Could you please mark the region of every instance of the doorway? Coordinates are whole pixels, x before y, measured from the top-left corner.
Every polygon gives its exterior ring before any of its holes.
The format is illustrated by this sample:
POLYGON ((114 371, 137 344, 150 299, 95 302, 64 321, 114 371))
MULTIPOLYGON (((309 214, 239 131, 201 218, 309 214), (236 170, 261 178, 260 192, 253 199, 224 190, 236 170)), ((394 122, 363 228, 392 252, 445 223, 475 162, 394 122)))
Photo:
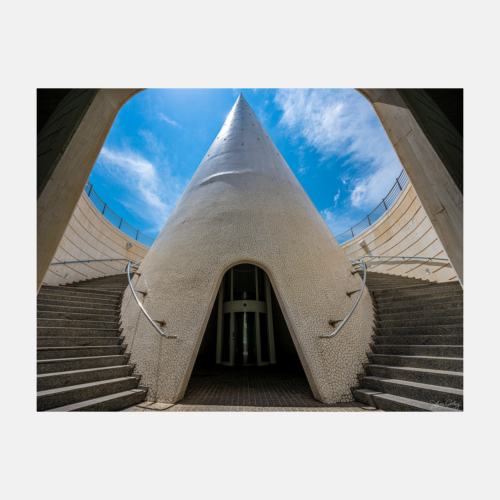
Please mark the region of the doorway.
POLYGON ((228 366, 264 366, 276 363, 272 314, 272 304, 269 279, 263 270, 252 264, 240 264, 228 270, 223 278, 218 297, 217 339, 216 358, 216 363, 228 366))

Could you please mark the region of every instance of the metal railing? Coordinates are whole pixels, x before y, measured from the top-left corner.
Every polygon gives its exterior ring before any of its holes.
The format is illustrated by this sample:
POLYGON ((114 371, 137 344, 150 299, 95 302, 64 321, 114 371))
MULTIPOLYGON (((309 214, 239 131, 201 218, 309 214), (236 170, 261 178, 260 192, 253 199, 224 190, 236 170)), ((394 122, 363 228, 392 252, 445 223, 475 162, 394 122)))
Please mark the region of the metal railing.
MULTIPOLYGON (((163 337, 168 338, 177 338, 177 335, 168 335, 161 331, 159 327, 155 324, 155 320, 152 319, 146 311, 144 307, 138 298, 133 287, 130 276, 130 271, 131 267, 135 267, 142 262, 142 260, 137 262, 131 266, 131 262, 128 262, 126 271, 130 288, 135 299, 138 305, 148 320, 151 324, 163 337)), ((145 296, 148 293, 144 293, 145 296)), ((159 323, 164 323, 163 321, 159 323)))
POLYGON ((118 258, 116 259, 101 259, 81 260, 74 261, 56 262, 50 264, 52 265, 65 264, 80 263, 93 262, 114 261, 124 261, 133 262, 129 259, 125 258, 118 258))
MULTIPOLYGON (((333 333, 329 335, 320 335, 319 338, 330 338, 334 336, 344 325, 347 321, 355 309, 358 303, 364 289, 366 280, 366 266, 364 261, 362 259, 362 266, 364 272, 362 286, 357 297, 355 302, 351 309, 347 315, 341 323, 333 333)), ((351 261, 355 265, 361 265, 357 262, 351 261)))
POLYGON ((409 180, 404 170, 403 170, 398 178, 396 178, 396 182, 387 195, 382 201, 370 214, 357 224, 346 231, 335 237, 340 245, 351 239, 357 236, 369 228, 370 226, 384 215, 399 197, 401 193, 407 185, 409 180))
POLYGON ((385 255, 381 256, 373 255, 368 255, 368 254, 356 259, 351 260, 351 262, 356 262, 362 259, 371 258, 394 258, 411 259, 436 260, 449 261, 449 259, 443 258, 430 257, 416 256, 411 257, 409 256, 391 256, 385 255))
POLYGON ((151 246, 154 241, 154 239, 140 232, 131 226, 109 209, 106 204, 102 201, 93 188, 93 185, 88 182, 87 183, 84 190, 97 208, 110 222, 127 235, 132 238, 147 246, 151 246))

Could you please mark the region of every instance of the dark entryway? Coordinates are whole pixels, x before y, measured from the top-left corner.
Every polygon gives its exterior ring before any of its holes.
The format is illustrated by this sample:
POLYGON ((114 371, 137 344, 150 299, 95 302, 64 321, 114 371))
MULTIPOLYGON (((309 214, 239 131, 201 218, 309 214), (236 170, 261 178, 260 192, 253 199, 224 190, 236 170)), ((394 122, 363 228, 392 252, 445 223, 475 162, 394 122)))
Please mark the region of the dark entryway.
MULTIPOLYGON (((314 398, 276 296, 264 272, 255 266, 244 264, 233 268, 226 273, 212 311, 186 392, 181 404, 249 406, 325 406, 314 398), (263 300, 259 307, 268 314, 260 313, 260 328, 259 333, 251 320, 247 322, 247 330, 241 329, 234 319, 229 334, 234 336, 233 343, 235 347, 245 342, 255 350, 258 343, 253 340, 260 334, 260 351, 259 356, 249 353, 248 360, 256 360, 253 364, 235 363, 231 366, 224 362, 225 357, 217 349, 224 346, 224 338, 228 335, 229 313, 222 312, 235 309, 228 301, 247 307, 254 301, 263 300), (268 355, 270 350, 261 348, 264 344, 263 339, 272 339, 273 356, 268 355), (243 276, 247 290, 240 289, 237 276, 243 276), (249 277, 255 275, 255 284, 249 277), (235 293, 230 292, 231 282, 235 293), (266 318, 272 318, 268 325, 266 318), (256 363, 257 359, 262 360, 261 364, 256 363), (243 340, 237 336, 244 336, 243 340)), ((225 344, 229 345, 227 338, 225 344)))

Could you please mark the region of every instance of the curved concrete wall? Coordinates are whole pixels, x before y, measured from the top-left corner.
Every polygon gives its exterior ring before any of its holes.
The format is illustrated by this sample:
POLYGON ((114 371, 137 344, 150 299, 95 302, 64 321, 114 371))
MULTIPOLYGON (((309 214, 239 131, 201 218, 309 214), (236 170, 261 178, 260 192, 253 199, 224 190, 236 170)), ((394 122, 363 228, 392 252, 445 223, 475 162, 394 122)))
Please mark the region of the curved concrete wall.
MULTIPOLYGON (((126 258, 135 261, 143 259, 148 252, 149 248, 128 236, 113 225, 100 213, 86 194, 82 193, 68 225, 52 262, 61 262, 77 260, 126 258), (125 248, 128 242, 133 246, 129 249, 125 248)), ((59 285, 109 275, 121 273, 126 266, 126 261, 114 261, 110 262, 97 262, 70 264, 51 265, 43 278, 43 284, 52 285, 59 285)))
MULTIPOLYGON (((343 244, 342 246, 348 258, 353 259, 368 255, 420 256, 444 258, 448 257, 411 183, 409 183, 394 205, 384 216, 363 233, 343 244), (362 248, 359 243, 363 240, 367 243, 362 248)), ((458 280, 457 275, 451 264, 441 261, 431 261, 400 259, 371 259, 367 257, 365 261, 370 270, 383 273, 418 278, 438 282, 445 282, 458 280), (430 275, 426 272, 428 268, 430 275)))
POLYGON ((143 305, 154 320, 166 322, 162 331, 179 338, 165 338, 153 329, 127 289, 122 304, 122 324, 131 359, 143 377, 141 383, 149 387, 148 400, 174 403, 183 397, 222 278, 226 270, 239 263, 252 263, 264 269, 269 276, 314 395, 318 399, 326 403, 352 401, 351 387, 357 385, 357 373, 361 372, 371 340, 374 315, 369 294, 365 289, 354 313, 340 332, 334 338, 318 338, 335 330, 328 322, 342 320, 352 307, 357 295, 347 296, 347 292, 360 290, 361 278, 352 272, 352 266, 326 224, 245 100, 241 95, 140 268, 141 275, 133 286, 145 293, 143 305))

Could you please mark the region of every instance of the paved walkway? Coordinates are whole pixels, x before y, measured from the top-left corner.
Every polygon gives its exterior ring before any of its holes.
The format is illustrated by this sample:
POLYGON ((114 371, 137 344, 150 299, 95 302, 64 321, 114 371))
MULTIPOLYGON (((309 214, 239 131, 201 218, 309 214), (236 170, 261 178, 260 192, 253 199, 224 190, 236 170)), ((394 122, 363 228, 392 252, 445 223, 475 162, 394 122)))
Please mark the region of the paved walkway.
POLYGON ((178 404, 170 404, 145 402, 122 411, 249 411, 254 412, 295 411, 379 411, 374 408, 355 402, 326 405, 314 399, 305 375, 299 372, 284 372, 274 367, 255 367, 245 368, 223 367, 217 367, 207 370, 194 370, 188 385, 185 396, 178 404))

